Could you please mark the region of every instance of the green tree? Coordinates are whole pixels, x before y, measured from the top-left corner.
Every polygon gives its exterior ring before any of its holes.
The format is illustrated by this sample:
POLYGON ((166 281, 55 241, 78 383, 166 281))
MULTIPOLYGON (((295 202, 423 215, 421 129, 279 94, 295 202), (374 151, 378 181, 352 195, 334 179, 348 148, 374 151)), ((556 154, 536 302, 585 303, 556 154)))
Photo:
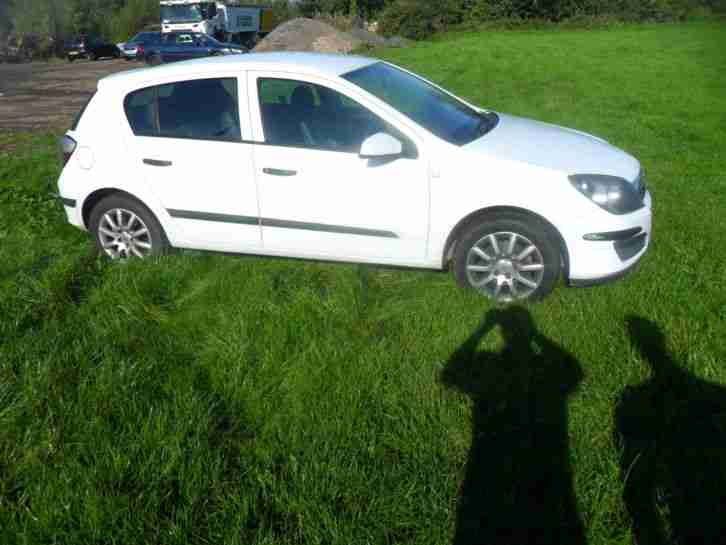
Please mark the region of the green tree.
POLYGON ((126 40, 147 26, 152 25, 159 24, 160 20, 160 10, 158 0, 127 0, 126 4, 112 17, 108 25, 110 36, 117 41, 121 41, 126 40))
POLYGON ((108 14, 109 8, 103 0, 70 0, 70 20, 73 31, 77 33, 87 33, 100 34, 103 29, 104 21, 108 14))

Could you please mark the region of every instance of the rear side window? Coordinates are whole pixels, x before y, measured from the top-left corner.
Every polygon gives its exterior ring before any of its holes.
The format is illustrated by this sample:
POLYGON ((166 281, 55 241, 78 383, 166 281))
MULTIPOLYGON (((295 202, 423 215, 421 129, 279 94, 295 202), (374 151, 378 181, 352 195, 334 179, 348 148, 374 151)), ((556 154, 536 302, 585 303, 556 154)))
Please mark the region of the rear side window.
POLYGON ((240 141, 241 137, 236 78, 215 78, 171 83, 142 89, 129 94, 124 101, 126 116, 135 135, 142 136, 227 141, 240 141))
POLYGON ((95 95, 95 91, 87 100, 82 107, 74 119, 70 130, 75 131, 89 104, 95 95))

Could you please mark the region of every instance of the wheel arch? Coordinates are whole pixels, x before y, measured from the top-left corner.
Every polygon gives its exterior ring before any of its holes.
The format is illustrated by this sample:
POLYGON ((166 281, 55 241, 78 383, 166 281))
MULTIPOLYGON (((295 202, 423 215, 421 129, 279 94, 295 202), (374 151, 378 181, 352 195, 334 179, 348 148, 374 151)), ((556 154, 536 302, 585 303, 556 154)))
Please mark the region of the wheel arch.
POLYGON ((493 206, 477 210, 469 214, 459 221, 448 236, 444 247, 444 251, 442 257, 442 268, 446 271, 454 255, 456 244, 463 233, 473 225, 489 218, 496 214, 506 214, 533 219, 544 226, 551 230, 555 236, 559 246, 563 267, 562 271, 565 278, 569 280, 569 264, 570 260, 568 248, 564 238, 559 230, 550 222, 542 216, 527 209, 509 206, 493 206))
POLYGON ((164 231, 164 227, 158 214, 143 200, 137 196, 127 191, 113 187, 108 187, 95 190, 86 197, 81 208, 82 221, 86 229, 90 229, 89 221, 94 207, 102 200, 107 197, 113 195, 120 195, 133 200, 145 208, 151 213, 164 231))

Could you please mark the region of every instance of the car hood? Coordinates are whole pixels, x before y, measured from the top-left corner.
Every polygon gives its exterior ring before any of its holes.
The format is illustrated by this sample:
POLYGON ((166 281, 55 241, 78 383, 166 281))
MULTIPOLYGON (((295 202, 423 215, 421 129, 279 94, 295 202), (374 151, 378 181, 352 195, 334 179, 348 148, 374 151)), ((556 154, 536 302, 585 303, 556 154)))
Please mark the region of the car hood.
POLYGON ((559 126, 503 114, 498 114, 500 119, 497 126, 488 133, 463 148, 468 151, 486 154, 502 159, 518 161, 563 172, 567 174, 588 173, 612 175, 632 181, 637 177, 640 170, 640 163, 632 156, 602 139, 589 134, 559 126))

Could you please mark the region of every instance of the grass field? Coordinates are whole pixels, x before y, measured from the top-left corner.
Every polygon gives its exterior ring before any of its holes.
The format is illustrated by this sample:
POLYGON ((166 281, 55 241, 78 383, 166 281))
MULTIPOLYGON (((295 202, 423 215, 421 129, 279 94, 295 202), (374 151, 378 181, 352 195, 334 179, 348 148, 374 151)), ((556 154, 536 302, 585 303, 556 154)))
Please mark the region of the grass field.
POLYGON ((542 304, 497 313, 484 299, 456 288, 449 274, 268 259, 182 254, 147 262, 110 263, 94 258, 86 235, 65 224, 60 206, 45 194, 45 183, 58 174, 54 135, 0 135, 0 544, 123 544, 361 544, 528 543, 539 527, 541 542, 606 544, 633 543, 633 529, 674 540, 696 531, 719 530, 726 467, 726 276, 724 265, 726 194, 726 26, 701 23, 583 31, 532 31, 459 34, 406 49, 378 51, 379 55, 419 72, 483 106, 594 132, 642 159, 655 201, 654 243, 637 273, 614 285, 584 290, 560 288, 542 304), (480 329, 486 314, 504 327, 480 329), (492 534, 510 524, 521 532, 492 534))

